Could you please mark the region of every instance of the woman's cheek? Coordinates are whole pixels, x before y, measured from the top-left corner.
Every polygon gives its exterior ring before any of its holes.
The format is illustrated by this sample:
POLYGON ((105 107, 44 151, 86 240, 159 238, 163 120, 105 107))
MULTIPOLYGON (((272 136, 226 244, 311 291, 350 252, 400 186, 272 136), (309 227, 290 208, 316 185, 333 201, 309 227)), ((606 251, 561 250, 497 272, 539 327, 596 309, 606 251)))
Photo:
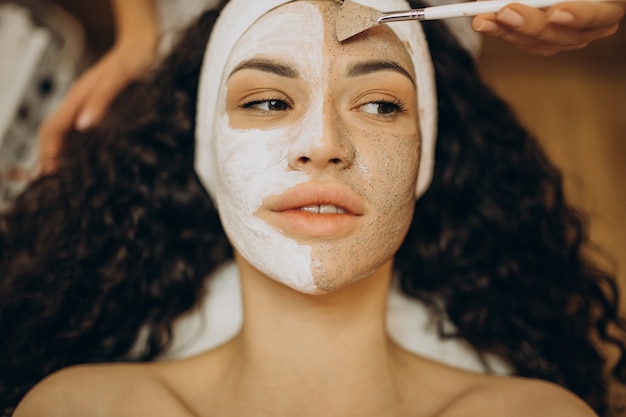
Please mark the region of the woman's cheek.
POLYGON ((302 172, 292 171, 288 169, 287 153, 289 133, 287 129, 278 129, 268 130, 252 129, 244 130, 232 129, 226 120, 220 124, 217 154, 218 175, 223 188, 222 192, 231 196, 232 204, 239 205, 249 214, 254 213, 268 196, 279 194, 296 185, 305 182, 307 178, 302 172))

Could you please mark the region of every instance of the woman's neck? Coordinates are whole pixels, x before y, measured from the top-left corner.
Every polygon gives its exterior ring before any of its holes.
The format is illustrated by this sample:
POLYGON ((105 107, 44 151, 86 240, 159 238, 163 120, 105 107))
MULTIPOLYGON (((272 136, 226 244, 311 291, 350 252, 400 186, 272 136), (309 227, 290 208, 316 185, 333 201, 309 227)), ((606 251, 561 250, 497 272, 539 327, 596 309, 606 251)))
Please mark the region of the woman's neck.
POLYGON ((397 349, 388 339, 385 328, 386 301, 391 273, 391 261, 384 265, 368 277, 329 294, 321 295, 308 295, 297 292, 264 276, 245 262, 238 262, 241 274, 244 311, 244 323, 241 333, 230 346, 234 365, 228 379, 240 406, 247 404, 262 416, 259 403, 267 405, 272 415, 296 415, 293 410, 300 410, 309 415, 382 415, 383 410, 390 408, 399 401, 396 383, 396 365, 392 359, 397 349))

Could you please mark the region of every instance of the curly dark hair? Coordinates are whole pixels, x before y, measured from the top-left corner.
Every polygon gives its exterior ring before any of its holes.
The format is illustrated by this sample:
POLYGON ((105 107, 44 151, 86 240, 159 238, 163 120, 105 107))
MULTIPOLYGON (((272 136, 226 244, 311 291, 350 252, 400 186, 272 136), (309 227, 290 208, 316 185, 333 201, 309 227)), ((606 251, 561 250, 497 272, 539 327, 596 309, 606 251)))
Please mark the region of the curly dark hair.
MULTIPOLYGON (((128 86, 116 99, 104 121, 92 131, 68 133, 55 172, 36 179, 0 218, 0 409, 8 416, 21 398, 36 382, 56 370, 73 364, 154 359, 171 341, 173 321, 203 300, 207 276, 233 255, 215 208, 193 171, 196 92, 204 48, 219 11, 208 11, 187 30, 173 51, 151 75, 128 86), (142 351, 133 350, 139 337, 147 341, 142 351)), ((621 382, 626 382, 626 326, 618 315, 618 291, 613 277, 594 266, 582 253, 587 241, 581 217, 564 201, 560 174, 506 106, 480 80, 473 61, 441 23, 424 24, 436 70, 440 119, 435 174, 431 188, 416 202, 414 221, 395 262, 404 292, 425 302, 435 314, 443 337, 464 338, 480 352, 497 354, 513 366, 516 374, 554 381, 576 392, 601 415, 610 415, 608 362, 600 349, 606 344, 619 347, 619 360, 610 370, 621 382), (445 333, 442 324, 447 317, 457 328, 445 333)))

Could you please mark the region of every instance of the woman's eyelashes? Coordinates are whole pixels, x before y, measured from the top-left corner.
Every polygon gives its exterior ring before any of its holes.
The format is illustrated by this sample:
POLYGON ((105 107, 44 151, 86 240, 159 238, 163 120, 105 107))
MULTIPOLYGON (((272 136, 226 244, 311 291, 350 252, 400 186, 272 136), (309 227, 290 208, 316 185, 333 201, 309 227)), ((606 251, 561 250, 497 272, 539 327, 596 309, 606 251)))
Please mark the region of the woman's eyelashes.
MULTIPOLYGON (((383 100, 368 102, 359 106, 358 110, 364 113, 383 117, 387 118, 395 116, 406 111, 406 105, 402 102, 398 100, 391 101, 383 100)), ((275 112, 281 112, 290 110, 294 107, 286 100, 280 99, 260 99, 246 102, 241 105, 241 108, 255 111, 268 113, 275 112)))
POLYGON ((285 99, 278 99, 272 98, 274 99, 260 99, 244 102, 241 106, 242 108, 260 112, 270 113, 273 112, 280 112, 289 110, 293 107, 285 99))
MULTIPOLYGON (((237 107, 242 111, 241 115, 245 117, 246 113, 251 118, 268 117, 272 120, 281 120, 289 115, 295 115, 294 110, 300 109, 299 114, 306 111, 311 99, 300 93, 290 94, 280 91, 257 91, 251 94, 246 94, 238 100, 237 107)), ((351 98, 340 95, 334 98, 337 102, 334 108, 341 112, 340 108, 357 113, 367 118, 385 122, 392 122, 408 112, 407 102, 396 94, 388 92, 376 92, 369 89, 359 94, 350 94, 351 98), (346 103, 348 107, 338 104, 342 102, 346 103)))
POLYGON ((406 105, 401 100, 396 99, 391 101, 389 100, 378 100, 365 103, 360 105, 357 109, 361 112, 367 114, 373 115, 381 118, 388 119, 393 118, 406 111, 406 105))

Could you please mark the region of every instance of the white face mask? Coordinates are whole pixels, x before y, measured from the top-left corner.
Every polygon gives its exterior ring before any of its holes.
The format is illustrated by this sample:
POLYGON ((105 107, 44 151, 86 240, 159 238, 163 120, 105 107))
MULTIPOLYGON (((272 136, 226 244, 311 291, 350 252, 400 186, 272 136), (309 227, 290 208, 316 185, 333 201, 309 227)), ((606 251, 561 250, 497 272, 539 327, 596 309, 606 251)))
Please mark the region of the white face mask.
MULTIPOLYGON (((229 126, 229 116, 224 113, 217 117, 215 126, 216 154, 220 168, 218 174, 221 178, 219 189, 212 193, 216 197, 222 223, 232 243, 239 252, 259 269, 298 290, 308 292, 315 291, 311 268, 311 247, 298 244, 296 240, 287 238, 276 229, 254 214, 267 196, 279 194, 296 185, 307 181, 307 175, 302 172, 288 170, 287 154, 293 139, 300 136, 298 130, 310 129, 314 131, 321 118, 320 108, 309 111, 313 116, 304 121, 303 126, 294 125, 279 129, 234 129, 229 126)), ((315 65, 320 68, 323 37, 322 24, 317 9, 308 19, 304 15, 280 13, 263 16, 238 42, 227 63, 225 75, 229 75, 235 66, 261 53, 283 56, 296 52, 295 59, 305 63, 308 50, 314 58, 315 65), (291 44, 282 34, 302 32, 306 40, 299 39, 291 44)), ((225 97, 222 95, 220 108, 224 108, 225 97)), ((307 4, 298 4, 299 7, 315 8, 307 4)))
MULTIPOLYGON (((364 62, 372 58, 386 62, 397 61, 411 74, 412 62, 397 39, 388 33, 368 44, 341 46, 333 40, 332 12, 323 12, 314 3, 294 2, 276 9, 262 17, 241 37, 229 55, 220 84, 210 147, 199 141, 197 169, 218 206, 222 222, 232 244, 245 260, 266 275, 299 291, 313 293, 329 291, 366 276, 391 259, 403 239, 411 220, 419 155, 418 109, 410 77, 391 70, 346 80, 342 78, 351 61, 364 62), (257 63, 278 63, 298 75, 294 78, 267 73, 257 63), (407 115, 380 101, 391 101, 396 91, 407 104, 407 115), (211 160, 211 178, 202 175, 201 162, 211 160), (401 121, 390 123, 387 107, 400 115, 401 121), (376 84, 376 95, 362 86, 363 82, 376 84), (392 82, 377 84, 383 78, 392 82), (388 48, 391 39, 396 48, 388 48), (309 214, 320 209, 322 214, 309 214), (286 110, 285 103, 294 107, 286 110)), ((199 125, 203 115, 198 113, 199 125)))

